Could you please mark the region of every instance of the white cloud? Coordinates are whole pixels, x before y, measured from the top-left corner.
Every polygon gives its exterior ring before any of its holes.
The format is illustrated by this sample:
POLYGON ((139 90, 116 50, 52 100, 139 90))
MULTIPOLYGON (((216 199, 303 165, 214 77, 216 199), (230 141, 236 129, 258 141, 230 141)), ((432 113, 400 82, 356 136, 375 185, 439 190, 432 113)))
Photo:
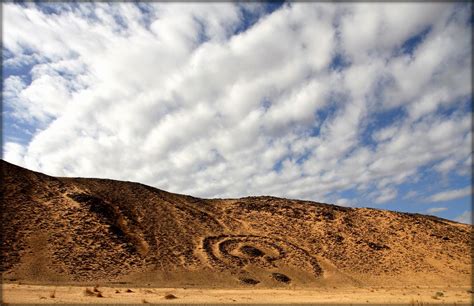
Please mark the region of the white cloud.
POLYGON ((444 207, 433 207, 428 209, 427 208, 427 213, 432 214, 448 210, 448 208, 444 207))
MULTIPOLYGON (((441 105, 455 103, 457 98, 471 94, 470 75, 471 59, 470 55, 471 45, 469 33, 469 27, 462 27, 470 12, 460 9, 455 9, 449 4, 440 4, 437 8, 441 9, 437 14, 431 15, 450 22, 442 23, 432 21, 426 24, 432 28, 423 42, 414 52, 413 56, 400 56, 390 61, 389 65, 390 74, 393 78, 393 85, 387 89, 385 103, 387 107, 391 107, 407 103, 411 103, 408 107, 408 113, 412 120, 416 120, 420 117, 435 110, 441 105)), ((427 9, 426 13, 430 13, 427 9)))
POLYGON ((441 173, 446 173, 453 169, 456 165, 458 161, 454 159, 447 159, 443 161, 435 166, 434 167, 435 170, 441 173))
POLYGON ((338 206, 342 206, 349 207, 354 206, 354 204, 350 199, 344 198, 340 198, 336 200, 335 204, 340 205, 338 206))
POLYGON ((3 96, 6 98, 13 98, 13 99, 20 94, 22 90, 26 87, 26 85, 22 79, 20 77, 16 76, 10 76, 4 81, 3 88, 3 96))
POLYGON ((48 120, 48 118, 59 116, 64 110, 67 105, 71 100, 71 95, 65 80, 59 76, 52 76, 46 74, 34 79, 30 85, 21 91, 18 95, 19 103, 15 107, 17 111, 16 115, 21 118, 34 119, 44 122, 48 120))
POLYGON ((420 194, 416 191, 414 190, 410 190, 412 191, 407 192, 403 198, 404 199, 411 199, 416 197, 420 194))
POLYGON ((397 190, 390 188, 386 188, 379 192, 379 195, 374 199, 375 203, 379 203, 378 204, 387 202, 396 198, 398 192, 397 191, 397 190))
POLYGON ((434 202, 447 201, 465 197, 470 195, 472 194, 472 190, 471 186, 469 186, 464 188, 445 191, 437 193, 433 195, 428 198, 429 201, 434 202))
POLYGON ((462 214, 455 218, 455 221, 462 223, 468 224, 472 224, 472 212, 470 211, 464 211, 462 214))
POLYGON ((381 142, 389 140, 396 136, 399 131, 399 130, 401 127, 397 125, 393 125, 395 126, 390 126, 386 128, 376 131, 372 136, 375 141, 377 142, 381 142))
POLYGON ((403 42, 411 36, 417 33, 437 20, 445 19, 446 12, 451 12, 452 6, 448 4, 424 5, 421 3, 382 3, 378 4, 366 3, 363 4, 359 3, 347 6, 346 17, 341 20, 341 34, 343 43, 345 50, 351 57, 355 61, 371 61, 374 56, 387 57, 391 55, 394 47, 400 47, 403 42))
POLYGON ((472 166, 473 168, 472 159, 472 153, 470 153, 467 158, 463 161, 457 172, 459 175, 466 176, 471 176, 472 172, 472 166))
MULTIPOLYGON (((436 112, 442 107, 455 107, 459 97, 469 95, 470 35, 464 22, 470 17, 447 4, 349 4, 293 3, 265 16, 262 4, 213 3, 209 4, 161 3, 145 4, 148 13, 144 14, 133 3, 64 5, 59 14, 46 14, 31 4, 24 7, 12 3, 4 5, 4 45, 10 54, 9 66, 32 65, 30 84, 15 75, 5 80, 5 104, 14 111, 9 115, 31 123, 41 122, 39 129, 24 147, 11 142, 4 146, 5 159, 54 175, 95 176, 138 181, 171 191, 209 197, 225 197, 264 194, 318 200, 333 198, 330 194, 352 188, 361 190, 380 189, 369 197, 376 203, 385 203, 398 197, 397 186, 416 177, 421 167, 440 161, 434 168, 443 173, 459 170, 470 155, 470 115, 461 110, 445 115, 436 112), (429 26, 432 30, 411 56, 397 53, 404 41, 429 26), (404 114, 394 122, 371 127, 377 115, 399 106, 404 114), (237 35, 232 34, 243 24, 244 12, 260 16, 255 25, 237 35), (335 53, 347 57, 352 65, 336 71, 329 66, 335 53)), ((353 203, 358 199, 338 199, 340 205, 353 203)))
POLYGON ((3 147, 3 154, 2 158, 13 163, 17 165, 24 166, 24 163, 23 156, 25 153, 25 148, 21 145, 17 143, 11 142, 6 142, 3 147))

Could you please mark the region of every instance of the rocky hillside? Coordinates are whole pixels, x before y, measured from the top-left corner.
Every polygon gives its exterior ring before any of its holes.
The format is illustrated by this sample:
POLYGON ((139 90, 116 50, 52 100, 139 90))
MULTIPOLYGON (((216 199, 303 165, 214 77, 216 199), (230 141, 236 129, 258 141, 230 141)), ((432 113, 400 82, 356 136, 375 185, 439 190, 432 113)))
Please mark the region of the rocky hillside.
POLYGON ((430 216, 364 208, 349 208, 320 203, 262 196, 237 199, 203 199, 171 193, 137 183, 101 179, 52 177, 25 169, 2 161, 2 195, 1 268, 4 281, 19 280, 30 282, 105 282, 186 286, 318 286, 327 284, 350 285, 378 284, 382 282, 423 284, 450 283, 469 284, 471 276, 471 242, 472 226, 430 216))

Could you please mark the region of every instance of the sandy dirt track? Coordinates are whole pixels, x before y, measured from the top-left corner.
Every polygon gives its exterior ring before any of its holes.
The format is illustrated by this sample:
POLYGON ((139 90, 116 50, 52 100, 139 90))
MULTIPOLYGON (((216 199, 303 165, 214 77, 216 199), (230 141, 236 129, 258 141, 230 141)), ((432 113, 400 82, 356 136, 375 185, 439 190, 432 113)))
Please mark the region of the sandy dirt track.
POLYGON ((403 288, 388 287, 370 288, 324 288, 291 290, 285 289, 195 289, 173 288, 129 288, 98 287, 94 293, 94 287, 24 285, 14 284, 2 284, 2 303, 52 304, 82 303, 87 304, 134 304, 151 303, 182 304, 223 303, 227 304, 238 303, 315 303, 334 304, 341 303, 348 304, 352 303, 361 304, 406 304, 415 305, 438 304, 450 304, 454 305, 471 304, 472 300, 472 293, 468 287, 403 288), (169 294, 177 298, 164 298, 169 294), (86 287, 90 290, 88 295, 86 291, 86 287), (133 292, 127 292, 128 288, 133 292), (98 297, 99 293, 103 297, 98 297))

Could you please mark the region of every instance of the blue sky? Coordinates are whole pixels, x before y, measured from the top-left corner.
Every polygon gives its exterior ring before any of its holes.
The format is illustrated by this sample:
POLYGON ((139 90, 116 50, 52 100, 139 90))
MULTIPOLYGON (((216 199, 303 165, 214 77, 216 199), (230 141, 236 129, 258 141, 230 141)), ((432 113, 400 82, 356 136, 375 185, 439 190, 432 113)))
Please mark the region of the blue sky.
POLYGON ((3 159, 50 175, 96 177, 137 181, 170 191, 205 197, 238 197, 252 195, 269 195, 318 201, 356 207, 368 207, 429 214, 470 223, 471 207, 471 133, 472 107, 471 74, 471 4, 439 3, 382 3, 376 4, 280 3, 198 3, 41 4, 3 4, 3 159))

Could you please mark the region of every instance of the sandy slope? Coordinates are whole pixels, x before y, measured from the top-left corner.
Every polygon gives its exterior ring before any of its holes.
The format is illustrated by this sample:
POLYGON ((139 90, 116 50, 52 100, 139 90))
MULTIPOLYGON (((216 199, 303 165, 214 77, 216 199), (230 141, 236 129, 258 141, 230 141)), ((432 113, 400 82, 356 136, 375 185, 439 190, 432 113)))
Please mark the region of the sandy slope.
POLYGON ((163 289, 149 288, 131 288, 131 292, 127 292, 127 288, 98 287, 102 297, 97 297, 98 291, 88 296, 85 292, 88 287, 93 293, 93 287, 61 286, 43 286, 8 284, 3 286, 3 297, 5 303, 17 303, 54 304, 77 303, 111 304, 164 303, 168 304, 177 303, 195 304, 214 303, 276 303, 280 304, 291 303, 320 303, 329 304, 333 303, 384 304, 409 304, 413 305, 440 304, 471 304, 473 295, 469 292, 470 287, 438 287, 428 288, 404 287, 342 288, 320 288, 292 290, 286 289, 194 289, 172 288, 163 289), (164 298, 170 294, 177 298, 171 299, 164 298))
POLYGON ((429 216, 363 208, 349 208, 320 203, 271 197, 250 197, 238 199, 203 199, 171 193, 137 183, 98 179, 70 178, 56 178, 15 166, 2 161, 2 195, 1 268, 3 280, 56 285, 66 284, 79 285, 95 282, 107 287, 122 282, 135 286, 208 288, 217 287, 224 289, 247 288, 263 289, 274 288, 318 288, 322 286, 445 286, 469 286, 471 279, 471 226, 429 216))

